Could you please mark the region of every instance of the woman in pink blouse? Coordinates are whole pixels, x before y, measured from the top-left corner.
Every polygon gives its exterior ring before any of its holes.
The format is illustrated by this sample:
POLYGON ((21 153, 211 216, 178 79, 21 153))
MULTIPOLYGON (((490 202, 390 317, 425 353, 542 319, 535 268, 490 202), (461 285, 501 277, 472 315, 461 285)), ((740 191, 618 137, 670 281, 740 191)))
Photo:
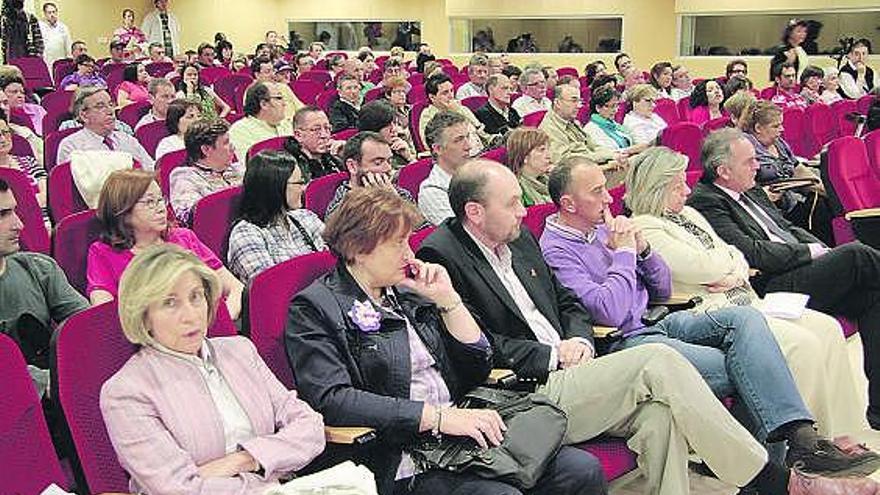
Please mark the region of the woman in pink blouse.
POLYGON ((142 63, 132 63, 123 68, 123 81, 117 88, 117 103, 119 108, 123 107, 131 103, 140 102, 147 102, 151 99, 148 90, 148 85, 150 77, 142 63))
POLYGON ((141 347, 101 388, 100 405, 106 428, 120 464, 130 476, 129 491, 149 495, 171 494, 258 495, 302 469, 324 450, 325 443, 322 417, 279 382, 255 350, 254 345, 244 337, 207 338, 207 329, 217 310, 221 288, 214 271, 206 267, 193 253, 169 244, 149 248, 135 258, 122 276, 119 293, 119 317, 126 339, 141 347))
POLYGON ((725 116, 727 115, 723 110, 724 93, 719 83, 712 79, 708 79, 697 84, 690 96, 690 107, 691 107, 689 120, 695 124, 702 125, 711 120, 725 116))
POLYGON ((139 170, 121 170, 112 173, 105 182, 99 198, 97 216, 102 225, 101 240, 95 242, 89 247, 87 263, 87 292, 92 304, 98 304, 114 299, 117 295, 119 282, 123 272, 135 255, 152 246, 167 243, 176 244, 192 252, 216 273, 221 282, 228 311, 234 320, 240 315, 243 285, 225 268, 213 252, 199 240, 191 230, 169 225, 165 200, 153 174, 139 170))
POLYGON ((123 24, 113 32, 113 38, 126 44, 126 50, 130 52, 136 57, 143 53, 143 46, 147 41, 146 35, 139 27, 135 25, 135 14, 133 10, 127 8, 122 11, 122 16, 123 24))

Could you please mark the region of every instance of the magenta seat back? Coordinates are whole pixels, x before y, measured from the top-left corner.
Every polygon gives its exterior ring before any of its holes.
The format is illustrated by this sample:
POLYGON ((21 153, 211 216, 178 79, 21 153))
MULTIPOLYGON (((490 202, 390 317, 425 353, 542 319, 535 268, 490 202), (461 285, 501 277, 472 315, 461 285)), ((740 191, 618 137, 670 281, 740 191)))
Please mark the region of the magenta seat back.
POLYGON ((834 103, 831 107, 837 122, 837 136, 854 136, 856 129, 856 124, 845 117, 849 114, 857 112, 857 102, 853 100, 845 100, 834 103))
POLYGON ((579 78, 579 73, 577 69, 573 67, 568 66, 564 67, 556 68, 557 77, 561 78, 565 76, 571 76, 575 78, 579 78))
POLYGON ((545 110, 540 110, 535 112, 530 113, 522 117, 522 126, 528 127, 537 128, 542 122, 547 111, 545 110))
POLYGON ((200 70, 199 75, 201 83, 205 85, 213 85, 218 80, 224 77, 231 75, 231 71, 227 68, 222 66, 214 66, 212 67, 207 67, 200 70))
POLYGON ((290 84, 292 90, 299 100, 308 105, 315 105, 317 97, 323 90, 321 84, 313 80, 307 79, 297 79, 290 84))
POLYGON ((233 103, 231 106, 234 111, 238 113, 243 113, 245 95, 247 90, 253 84, 245 84, 235 87, 233 93, 233 103))
POLYGON ((425 88, 423 84, 419 84, 417 85, 413 85, 407 96, 407 100, 409 104, 414 104, 427 101, 427 97, 425 88))
POLYGON ((155 156, 155 152, 159 142, 170 134, 164 120, 143 125, 135 132, 135 136, 150 156, 155 156))
POLYGON ((856 111, 863 115, 867 115, 871 105, 875 99, 875 95, 868 94, 858 99, 856 103, 856 111))
POLYGON ((507 151, 506 147, 502 147, 494 148, 485 152, 481 156, 482 158, 498 162, 498 163, 507 164, 507 151))
POLYGON ((53 62, 52 73, 53 80, 56 86, 68 75, 72 73, 76 70, 76 65, 74 61, 70 59, 60 59, 53 62))
POLYGON ((730 118, 727 116, 724 116, 707 121, 703 124, 702 128, 704 137, 713 131, 728 127, 731 122, 730 118))
POLYGON ((831 108, 827 105, 817 103, 809 106, 806 110, 805 115, 806 120, 809 126, 812 154, 817 153, 826 144, 837 137, 838 126, 831 108))
POLYGON ((624 201, 625 189, 625 185, 621 184, 613 188, 608 191, 612 198, 612 202, 609 206, 609 209, 612 215, 616 216, 623 215, 625 207, 624 201))
POLYGON ((50 88, 54 87, 48 68, 42 57, 23 57, 10 60, 6 63, 16 66, 20 68, 25 80, 25 86, 30 92, 37 88, 50 88))
POLYGON ((637 468, 635 453, 629 450, 624 439, 608 437, 602 437, 577 445, 577 447, 594 455, 599 461, 602 467, 606 480, 612 481, 637 468))
POLYGON ((280 136, 267 139, 253 144, 249 150, 247 150, 247 158, 249 161, 251 157, 264 150, 284 150, 284 145, 288 138, 287 136, 280 136))
POLYGON ((551 203, 545 203, 531 206, 526 208, 527 213, 522 222, 524 226, 530 230, 537 240, 542 236, 544 230, 546 218, 557 212, 557 208, 555 204, 551 203))
POLYGON ((170 62, 154 62, 146 65, 145 68, 151 77, 165 77, 166 75, 174 70, 174 65, 170 62))
POLYGON ((425 143, 422 139, 421 133, 419 131, 419 122, 422 113, 429 104, 426 99, 413 104, 410 114, 409 122, 410 128, 410 132, 414 142, 417 151, 420 152, 428 151, 427 143, 425 143))
POLYGON ((161 157, 156 165, 157 175, 157 180, 163 195, 166 199, 170 197, 170 175, 173 170, 185 163, 187 156, 186 149, 172 152, 167 153, 161 157))
POLYGON ((240 109, 241 103, 236 103, 235 96, 235 89, 242 85, 246 86, 250 84, 253 80, 250 76, 242 74, 231 74, 215 81, 213 88, 216 94, 233 109, 240 109))
POLYGON ((776 86, 769 86, 761 90, 759 94, 759 98, 765 100, 770 100, 776 93, 776 86))
POLYGON ((419 72, 413 72, 407 79, 411 86, 415 86, 424 84, 424 74, 419 72))
POLYGON ((398 177, 398 186, 410 192, 413 198, 417 200, 421 183, 427 178, 433 165, 433 158, 425 158, 416 161, 405 166, 400 170, 398 177))
POLYGON ((358 133, 358 129, 354 128, 347 128, 349 129, 344 129, 332 134, 331 138, 335 140, 346 141, 358 133))
POLYGON ((699 126, 690 122, 680 122, 664 129, 661 135, 661 144, 688 156, 689 160, 688 170, 702 170, 700 155, 702 139, 702 132, 699 126))
POLYGON ((288 388, 294 388, 293 375, 287 358, 283 339, 286 323, 289 303, 294 295, 304 289, 315 280, 330 271, 336 263, 335 258, 328 250, 299 256, 267 269, 255 276, 249 288, 248 298, 251 338, 258 352, 275 375, 288 388))
POLYGON ((21 250, 50 254, 50 238, 42 217, 42 212, 36 197, 36 193, 26 173, 19 170, 0 167, 0 178, 8 183, 17 203, 15 212, 22 222, 24 227, 20 235, 21 250))
POLYGON ((193 213, 192 229, 203 243, 212 250, 219 259, 225 260, 228 246, 228 238, 234 217, 237 213, 242 191, 241 185, 222 190, 211 194, 201 199, 196 203, 193 213))
POLYGON ((41 98, 41 105, 49 114, 69 112, 73 97, 74 91, 69 91, 58 90, 47 94, 41 98))
POLYGON ((27 369, 26 363, 16 343, 6 335, 0 334, 0 373, 3 377, 4 392, 0 395, 0 462, 4 469, 3 484, 4 493, 38 494, 53 483, 66 488, 68 484, 57 458, 43 413, 41 403, 27 369))
POLYGON ((795 155, 805 157, 810 157, 809 150, 809 144, 806 140, 805 113, 801 108, 789 108, 784 111, 783 116, 783 138, 788 143, 795 155))
POLYGON ((74 213, 87 210, 88 207, 76 187, 72 176, 70 163, 66 162, 58 165, 49 173, 48 184, 48 201, 49 207, 52 217, 56 223, 68 216, 74 213))
POLYGON ((74 128, 50 133, 45 136, 44 147, 44 167, 49 174, 57 162, 57 153, 60 142, 66 137, 81 129, 74 128))
POLYGON ((316 101, 316 105, 320 108, 325 112, 329 112, 329 107, 336 98, 338 94, 337 90, 334 88, 330 88, 321 92, 317 97, 316 101))
POLYGON ((880 129, 877 129, 866 134, 863 139, 864 139, 870 165, 875 174, 880 178, 880 129))
POLYGON ((86 296, 87 280, 86 276, 88 247, 95 241, 99 239, 102 228, 101 223, 97 218, 94 210, 88 210, 70 215, 58 222, 53 239, 53 256, 66 275, 69 283, 79 292, 86 296))
POLYGON ((590 111, 590 106, 589 102, 585 102, 578 110, 576 118, 581 125, 585 125, 589 122, 591 114, 590 111))
POLYGON ((127 105, 118 111, 117 118, 125 123, 134 129, 139 120, 151 110, 151 103, 148 101, 142 101, 140 102, 134 102, 127 105))
POLYGON ((666 98, 656 100, 656 104, 654 112, 662 118, 670 126, 678 123, 681 119, 679 118, 678 109, 675 101, 667 98, 666 98))
MULTIPOLYGON (((679 117, 678 120, 680 122, 686 122, 690 120, 690 116, 691 108, 689 103, 689 99, 690 98, 686 97, 679 100, 676 104, 677 113, 679 117)), ((666 122, 670 125, 673 125, 669 122, 666 122)))
POLYGON ((305 72, 299 76, 298 80, 299 79, 313 80, 322 86, 322 88, 327 87, 331 80, 331 76, 329 72, 325 70, 317 70, 313 69, 305 72))
POLYGON ((364 96, 364 102, 370 102, 379 99, 384 95, 385 89, 384 87, 374 87, 367 91, 364 96))
POLYGON ((127 64, 123 63, 106 63, 101 66, 99 72, 100 74, 105 80, 115 73, 119 74, 121 79, 121 75, 124 69, 127 64))
POLYGON ((424 240, 429 236, 436 230, 436 226, 431 225, 414 232, 409 236, 408 242, 413 252, 417 252, 421 245, 424 240))
POLYGON ((26 139, 22 137, 17 134, 12 134, 12 143, 11 154, 17 156, 34 156, 33 151, 30 144, 26 139))
POLYGON ((828 173, 835 192, 845 212, 861 209, 880 206, 880 181, 870 166, 865 145, 861 140, 852 136, 846 136, 834 140, 828 146, 828 173))
POLYGON ((310 180, 305 189, 304 196, 304 201, 305 207, 313 212, 318 216, 323 219, 329 204, 333 197, 338 186, 348 179, 349 175, 347 172, 337 172, 310 180))
POLYGON ((474 96, 465 98, 460 103, 472 111, 475 111, 486 104, 488 100, 488 96, 474 96))

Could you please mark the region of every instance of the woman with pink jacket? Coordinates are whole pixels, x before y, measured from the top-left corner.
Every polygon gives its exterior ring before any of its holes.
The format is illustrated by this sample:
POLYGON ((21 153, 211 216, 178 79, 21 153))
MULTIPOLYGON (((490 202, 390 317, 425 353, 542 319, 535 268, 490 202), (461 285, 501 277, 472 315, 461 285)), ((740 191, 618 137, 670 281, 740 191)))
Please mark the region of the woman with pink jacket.
POLYGON ((195 255, 175 245, 165 244, 151 248, 136 256, 123 275, 118 296, 120 320, 127 339, 141 348, 101 389, 100 404, 107 429, 121 465, 130 474, 130 491, 145 494, 258 494, 292 476, 323 451, 325 444, 322 417, 281 384, 261 359, 252 343, 244 337, 205 338, 219 301, 220 286, 214 271, 204 265, 195 255))

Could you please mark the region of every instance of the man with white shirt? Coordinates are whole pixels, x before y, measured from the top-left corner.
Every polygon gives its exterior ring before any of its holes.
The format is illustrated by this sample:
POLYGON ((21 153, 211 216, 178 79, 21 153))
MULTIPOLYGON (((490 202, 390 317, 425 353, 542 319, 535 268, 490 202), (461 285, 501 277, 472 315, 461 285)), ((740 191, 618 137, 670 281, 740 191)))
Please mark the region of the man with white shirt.
POLYGON ((57 5, 52 2, 48 2, 43 5, 44 20, 39 21, 44 47, 43 56, 50 71, 54 61, 71 57, 70 48, 72 44, 71 36, 68 28, 59 18, 57 5))
POLYGON ((458 113, 444 110, 435 115, 428 123, 425 130, 426 144, 429 148, 435 161, 431 171, 427 178, 421 183, 418 198, 418 205, 426 220, 435 225, 454 215, 449 203, 448 190, 452 176, 460 166, 467 162, 470 156, 471 144, 469 137, 470 129, 467 119, 458 113))
POLYGON ((525 69, 519 78, 520 88, 522 95, 513 102, 512 106, 520 116, 525 116, 531 113, 544 110, 550 110, 552 104, 551 100, 547 97, 547 86, 546 79, 541 68, 536 66, 530 66, 525 69))
POLYGON ((169 105, 175 98, 176 92, 173 84, 168 79, 162 78, 153 78, 148 85, 148 91, 150 96, 151 108, 135 125, 134 130, 136 131, 145 125, 155 122, 165 120, 167 111, 169 105))
POLYGON ((751 267, 759 272, 749 281, 759 295, 783 291, 804 293, 810 296, 808 306, 812 309, 835 315, 844 315, 857 321, 865 350, 865 369, 869 382, 868 421, 874 429, 880 428, 880 252, 859 242, 850 243, 831 249, 808 232, 789 223, 769 200, 763 190, 755 185, 755 174, 759 167, 753 145, 738 129, 724 129, 710 134, 703 144, 701 156, 705 173, 687 203, 704 215, 721 238, 741 251, 751 267))
POLYGON ((843 97, 847 99, 857 99, 865 95, 875 87, 874 73, 872 69, 867 66, 868 57, 870 50, 870 41, 864 38, 856 41, 852 44, 850 51, 847 55, 846 63, 840 68, 838 93, 843 97))
POLYGON ((466 98, 476 96, 488 96, 486 88, 486 84, 489 73, 489 60, 487 56, 482 54, 476 54, 471 57, 468 66, 468 71, 469 81, 459 87, 456 93, 456 99, 460 101, 466 98))
POLYGON ((125 152, 130 154, 134 160, 138 161, 143 169, 154 170, 154 160, 134 137, 116 129, 115 107, 106 88, 97 86, 79 86, 75 93, 72 106, 72 112, 83 124, 83 129, 77 131, 61 140, 59 144, 56 163, 60 164, 70 160, 72 152, 76 150, 105 150, 125 152))
POLYGON ((513 87, 508 77, 502 74, 496 74, 489 77, 486 84, 489 98, 486 104, 476 110, 474 114, 485 127, 485 131, 490 134, 503 134, 521 125, 521 118, 517 111, 510 106, 510 98, 513 87))
POLYGON ((144 17, 141 28, 149 43, 159 43, 164 47, 164 51, 167 56, 172 57, 176 54, 180 53, 180 46, 179 44, 181 29, 180 25, 177 19, 168 9, 168 0, 153 0, 155 9, 144 17))

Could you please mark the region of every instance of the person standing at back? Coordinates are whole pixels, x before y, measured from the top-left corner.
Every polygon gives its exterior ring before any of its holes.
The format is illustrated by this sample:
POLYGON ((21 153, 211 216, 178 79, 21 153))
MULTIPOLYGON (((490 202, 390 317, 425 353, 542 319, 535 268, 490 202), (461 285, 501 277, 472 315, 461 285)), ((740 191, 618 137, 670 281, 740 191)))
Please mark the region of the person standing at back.
POLYGON ((181 30, 180 24, 176 17, 168 9, 169 0, 153 0, 154 10, 145 16, 141 28, 146 36, 148 42, 152 43, 156 42, 162 45, 167 56, 172 57, 180 52, 179 42, 181 30))

